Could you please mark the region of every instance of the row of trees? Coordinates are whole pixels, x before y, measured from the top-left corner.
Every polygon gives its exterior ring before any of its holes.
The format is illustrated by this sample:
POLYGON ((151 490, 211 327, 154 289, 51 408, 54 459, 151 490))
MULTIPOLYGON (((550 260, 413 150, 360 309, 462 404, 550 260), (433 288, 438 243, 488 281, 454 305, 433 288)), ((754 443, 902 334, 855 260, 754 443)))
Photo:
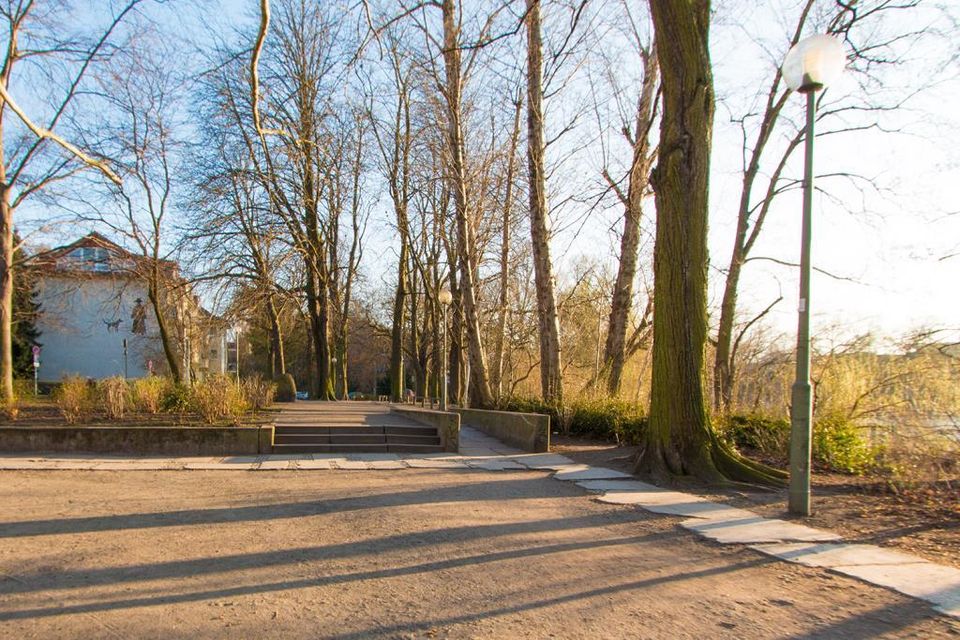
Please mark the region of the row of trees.
MULTIPOLYGON (((362 2, 349 11, 308 0, 260 0, 254 27, 203 42, 204 68, 192 68, 157 17, 166 9, 140 0, 116 8, 97 33, 58 38, 53 3, 7 2, 8 46, 0 77, 0 116, 4 174, 0 178, 0 356, 4 397, 12 397, 11 285, 16 271, 13 212, 31 196, 109 232, 155 265, 175 254, 224 311, 247 322, 270 376, 294 371, 320 399, 336 399, 385 377, 396 400, 409 383, 419 395, 438 395, 443 371, 449 371, 452 401, 491 407, 522 391, 559 406, 570 393, 621 394, 649 367, 650 439, 641 463, 648 471, 777 481, 770 471, 745 462, 720 446, 710 427, 707 409, 730 410, 743 346, 775 302, 748 318, 738 305, 742 274, 777 198, 798 187, 791 160, 803 137, 775 62, 806 33, 826 31, 846 40, 857 81, 868 85, 924 32, 890 18, 924 9, 923 2, 800 0, 782 6, 783 38, 772 42, 769 81, 750 104, 726 106, 742 130, 742 186, 715 334, 709 331, 706 296, 708 189, 715 103, 709 45, 711 7, 702 0, 596 3, 570 0, 362 2), (576 227, 608 225, 615 236, 613 270, 601 259, 565 266, 558 240, 576 235, 576 227), (10 69, 25 60, 57 80, 39 103, 17 106, 10 69), (707 342, 712 342, 712 404, 705 385, 707 342), (382 360, 358 353, 354 330, 364 346, 383 351, 382 360), (439 292, 452 292, 448 327, 439 292), (439 346, 445 329, 451 341, 447 354, 439 346)), ((905 98, 875 92, 835 98, 827 92, 820 99, 821 136, 880 127, 905 98)), ((160 300, 192 291, 157 268, 143 272, 174 378, 181 378, 160 300)))

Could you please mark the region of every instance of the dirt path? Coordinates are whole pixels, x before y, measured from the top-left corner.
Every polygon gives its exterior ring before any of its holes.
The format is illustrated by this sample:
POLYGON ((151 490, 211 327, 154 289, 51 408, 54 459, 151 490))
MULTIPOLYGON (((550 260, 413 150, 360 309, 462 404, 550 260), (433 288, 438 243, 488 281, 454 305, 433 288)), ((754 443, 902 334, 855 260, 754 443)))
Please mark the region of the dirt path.
MULTIPOLYGON (((909 491, 901 494, 889 493, 881 479, 817 472, 813 476, 812 503, 814 514, 803 523, 816 528, 834 531, 842 535, 847 542, 885 546, 919 556, 936 563, 960 567, 960 490, 957 485, 909 491)), ((761 491, 721 490, 692 482, 676 484, 679 490, 700 495, 711 500, 750 510, 764 517, 792 519, 786 508, 786 491, 761 491)), ((637 447, 621 447, 608 443, 575 438, 555 437, 552 448, 556 452, 582 463, 632 472, 637 447)))
POLYGON ((426 470, 395 471, 253 472, 17 472, 0 472, 0 638, 100 637, 177 638, 474 638, 792 638, 959 637, 960 623, 936 615, 927 605, 853 580, 772 560, 745 549, 711 545, 678 528, 676 519, 593 501, 579 488, 533 473, 426 470))

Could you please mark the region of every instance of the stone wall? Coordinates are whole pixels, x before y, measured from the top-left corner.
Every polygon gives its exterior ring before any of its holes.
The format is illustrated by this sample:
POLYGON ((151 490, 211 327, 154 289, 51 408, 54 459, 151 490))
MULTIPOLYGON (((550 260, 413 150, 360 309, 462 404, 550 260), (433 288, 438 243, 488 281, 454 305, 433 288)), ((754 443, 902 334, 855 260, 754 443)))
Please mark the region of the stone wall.
POLYGON ((541 414, 524 413, 457 408, 453 410, 460 415, 461 422, 498 439, 507 444, 529 452, 548 452, 550 447, 550 416, 541 414))
POLYGON ((57 453, 87 453, 139 455, 201 456, 252 455, 271 453, 273 426, 257 427, 49 427, 45 428, 25 427, 0 427, 0 452, 57 453))
POLYGON ((392 411, 429 426, 436 427, 445 451, 450 452, 459 452, 460 416, 456 413, 431 410, 404 406, 393 406, 392 411))

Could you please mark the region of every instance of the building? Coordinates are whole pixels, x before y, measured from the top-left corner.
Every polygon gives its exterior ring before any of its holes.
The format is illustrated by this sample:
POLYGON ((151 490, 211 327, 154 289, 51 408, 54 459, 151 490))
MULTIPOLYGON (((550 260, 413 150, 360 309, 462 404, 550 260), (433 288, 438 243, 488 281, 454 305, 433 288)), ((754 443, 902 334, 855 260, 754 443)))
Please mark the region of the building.
MULTIPOLYGON (((161 374, 169 371, 155 314, 148 298, 148 287, 143 275, 152 264, 150 259, 131 253, 97 233, 91 233, 75 242, 44 253, 37 260, 37 301, 41 304, 38 325, 42 347, 38 377, 43 382, 57 382, 68 374, 98 379, 112 376, 141 377, 154 373, 161 374)), ((174 261, 160 261, 160 272, 167 285, 160 304, 168 329, 171 345, 185 374, 195 379, 210 373, 225 373, 227 365, 226 323, 203 309, 174 261)))

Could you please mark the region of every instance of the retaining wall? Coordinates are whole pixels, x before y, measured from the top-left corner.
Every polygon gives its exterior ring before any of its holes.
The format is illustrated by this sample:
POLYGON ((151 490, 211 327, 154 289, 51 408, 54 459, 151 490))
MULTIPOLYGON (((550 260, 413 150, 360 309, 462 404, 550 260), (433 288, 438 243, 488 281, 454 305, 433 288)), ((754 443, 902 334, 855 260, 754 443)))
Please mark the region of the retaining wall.
POLYGON ((0 427, 0 452, 17 452, 99 453, 105 454, 193 456, 255 455, 271 453, 273 425, 257 427, 132 427, 0 427))
POLYGON ((528 452, 548 452, 550 448, 550 416, 543 414, 524 413, 457 408, 452 410, 459 414, 462 424, 468 425, 496 438, 505 443, 528 452))
POLYGON ((436 427, 445 451, 450 452, 459 452, 460 415, 453 412, 446 412, 403 406, 393 405, 392 411, 429 426, 436 427))

